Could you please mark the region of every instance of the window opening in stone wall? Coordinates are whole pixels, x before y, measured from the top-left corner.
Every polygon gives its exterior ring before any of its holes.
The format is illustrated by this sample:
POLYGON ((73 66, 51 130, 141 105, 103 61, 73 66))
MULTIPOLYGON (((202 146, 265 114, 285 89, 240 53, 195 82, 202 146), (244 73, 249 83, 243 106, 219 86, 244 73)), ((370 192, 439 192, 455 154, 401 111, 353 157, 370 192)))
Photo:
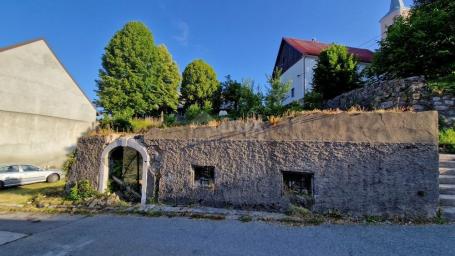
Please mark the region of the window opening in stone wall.
POLYGON ((289 197, 291 203, 305 207, 310 208, 314 204, 313 193, 313 180, 314 174, 306 172, 286 171, 282 171, 283 179, 283 188, 285 195, 289 197))
POLYGON ((213 188, 214 184, 215 172, 215 167, 213 166, 193 166, 194 174, 194 181, 195 185, 205 188, 213 188))

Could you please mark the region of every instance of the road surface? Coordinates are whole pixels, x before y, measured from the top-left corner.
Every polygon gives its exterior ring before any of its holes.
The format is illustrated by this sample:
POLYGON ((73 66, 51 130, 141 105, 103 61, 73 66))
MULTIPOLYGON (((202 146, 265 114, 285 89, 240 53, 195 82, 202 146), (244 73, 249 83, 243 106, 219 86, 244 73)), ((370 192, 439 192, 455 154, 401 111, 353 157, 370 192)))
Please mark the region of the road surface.
POLYGON ((325 225, 314 227, 292 227, 276 224, 256 222, 243 223, 232 220, 215 221, 211 220, 199 220, 184 218, 152 218, 132 216, 96 216, 92 217, 76 216, 32 216, 24 214, 0 215, 0 255, 11 256, 41 255, 45 256, 84 255, 211 255, 311 255, 316 256, 395 255, 431 256, 442 255, 455 255, 455 225, 400 226, 396 225, 325 225))

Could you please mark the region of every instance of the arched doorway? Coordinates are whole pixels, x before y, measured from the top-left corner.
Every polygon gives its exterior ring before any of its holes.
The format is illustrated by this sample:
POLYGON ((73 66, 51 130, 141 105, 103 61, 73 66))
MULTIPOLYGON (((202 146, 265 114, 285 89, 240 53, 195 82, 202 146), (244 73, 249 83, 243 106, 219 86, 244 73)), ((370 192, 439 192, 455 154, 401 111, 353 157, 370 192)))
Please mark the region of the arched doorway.
POLYGON ((128 147, 117 147, 110 152, 108 158, 108 166, 109 170, 108 179, 108 187, 111 192, 115 192, 121 199, 130 202, 140 202, 141 198, 141 190, 142 184, 141 180, 142 174, 142 158, 139 152, 132 148, 128 147))
POLYGON ((147 180, 147 174, 149 167, 149 156, 144 146, 140 145, 134 138, 121 138, 108 145, 103 151, 101 158, 99 186, 99 192, 104 192, 109 188, 119 192, 131 201, 140 201, 143 206, 146 202, 147 180))

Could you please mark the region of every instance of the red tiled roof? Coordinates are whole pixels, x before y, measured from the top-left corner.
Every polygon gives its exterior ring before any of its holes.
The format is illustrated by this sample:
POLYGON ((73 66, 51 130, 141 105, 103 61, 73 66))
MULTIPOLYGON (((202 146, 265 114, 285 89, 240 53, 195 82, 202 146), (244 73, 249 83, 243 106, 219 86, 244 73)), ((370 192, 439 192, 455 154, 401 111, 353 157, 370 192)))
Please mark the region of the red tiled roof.
MULTIPOLYGON (((301 53, 306 55, 319 56, 321 52, 329 46, 329 44, 321 43, 316 41, 312 41, 290 38, 284 38, 282 39, 301 53)), ((360 62, 371 63, 373 59, 373 52, 367 49, 356 48, 350 47, 346 47, 348 48, 348 52, 352 54, 357 57, 360 62)))

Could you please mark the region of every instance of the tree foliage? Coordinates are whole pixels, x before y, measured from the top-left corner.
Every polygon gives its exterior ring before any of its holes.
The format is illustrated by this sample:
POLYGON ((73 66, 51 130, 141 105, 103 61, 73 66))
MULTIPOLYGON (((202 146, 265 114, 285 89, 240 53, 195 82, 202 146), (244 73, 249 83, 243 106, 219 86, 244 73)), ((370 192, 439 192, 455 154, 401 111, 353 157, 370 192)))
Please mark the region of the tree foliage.
POLYGON ((167 49, 165 45, 159 45, 156 49, 156 57, 155 62, 156 66, 154 75, 156 79, 156 92, 155 96, 160 99, 158 111, 160 112, 162 111, 167 112, 174 111, 177 109, 179 102, 179 95, 178 90, 180 85, 181 79, 180 72, 177 65, 173 60, 171 55, 167 49))
POLYGON ((319 93, 323 100, 327 100, 337 96, 345 92, 358 88, 361 84, 360 75, 359 75, 357 66, 358 62, 353 55, 349 53, 346 47, 334 44, 333 44, 320 53, 318 62, 314 70, 313 84, 315 92, 319 93))
POLYGON ((181 97, 185 104, 185 109, 191 105, 196 104, 201 108, 208 111, 212 109, 214 100, 214 94, 219 91, 220 85, 215 72, 213 68, 208 64, 202 60, 196 60, 188 64, 183 73, 183 76, 181 88, 181 97))
POLYGON ((380 42, 380 49, 376 54, 370 72, 378 77, 391 78, 405 77, 421 75, 431 79, 445 76, 451 74, 455 69, 455 1, 451 0, 420 0, 415 3, 408 18, 398 18, 394 24, 388 28, 387 37, 380 42))
POLYGON ((122 116, 122 118, 141 117, 153 115, 159 111, 165 109, 176 109, 177 105, 178 91, 177 91, 180 80, 180 75, 176 65, 172 58, 164 46, 155 46, 152 34, 148 28, 142 23, 138 22, 129 22, 119 31, 115 34, 106 47, 104 55, 102 57, 102 67, 99 72, 99 78, 97 82, 98 87, 97 92, 99 99, 96 104, 102 107, 106 114, 114 116, 122 116))
POLYGON ((230 116, 235 118, 248 116, 254 114, 259 114, 262 109, 262 100, 263 96, 260 92, 254 93, 254 82, 250 80, 245 80, 241 83, 233 79, 228 75, 225 81, 221 84, 222 90, 221 97, 222 105, 224 106, 224 110, 227 110, 230 116))
POLYGON ((291 88, 291 84, 290 81, 286 82, 282 82, 280 78, 282 70, 277 69, 273 75, 268 77, 268 83, 270 87, 265 97, 265 103, 266 113, 269 115, 281 115, 284 110, 283 102, 285 99, 288 93, 291 88))

